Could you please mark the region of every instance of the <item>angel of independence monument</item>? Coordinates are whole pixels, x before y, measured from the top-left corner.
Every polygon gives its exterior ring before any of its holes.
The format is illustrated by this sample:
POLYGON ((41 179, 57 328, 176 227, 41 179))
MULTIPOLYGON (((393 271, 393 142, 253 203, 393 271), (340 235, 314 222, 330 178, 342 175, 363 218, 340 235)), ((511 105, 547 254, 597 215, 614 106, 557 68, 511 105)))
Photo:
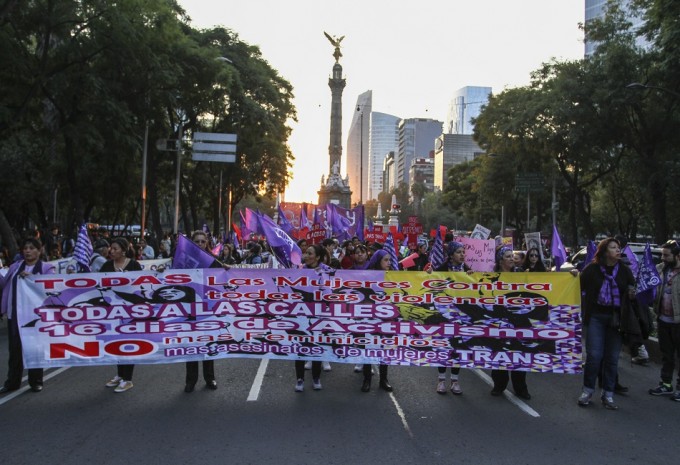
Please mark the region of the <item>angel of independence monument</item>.
POLYGON ((349 177, 343 179, 340 174, 340 170, 342 155, 342 95, 346 82, 342 75, 342 67, 338 62, 342 55, 340 51, 340 43, 345 37, 335 38, 324 32, 325 35, 335 48, 333 55, 335 59, 335 63, 332 69, 332 74, 328 82, 332 96, 331 110, 329 154, 330 156, 329 173, 327 177, 322 176, 320 189, 318 193, 319 197, 318 204, 323 205, 331 203, 346 209, 351 208, 351 191, 349 185, 349 177))

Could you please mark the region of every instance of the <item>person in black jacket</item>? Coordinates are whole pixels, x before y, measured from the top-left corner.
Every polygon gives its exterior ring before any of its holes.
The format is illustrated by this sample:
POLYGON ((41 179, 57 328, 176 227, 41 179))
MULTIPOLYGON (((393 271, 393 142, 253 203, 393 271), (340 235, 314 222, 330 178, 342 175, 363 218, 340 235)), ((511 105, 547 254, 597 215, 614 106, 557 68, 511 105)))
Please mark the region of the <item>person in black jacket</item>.
POLYGON ((586 266, 580 276, 582 295, 582 318, 586 334, 586 359, 582 392, 578 400, 578 405, 583 406, 589 405, 594 391, 601 362, 603 366, 603 389, 601 400, 605 408, 612 410, 619 409, 613 398, 618 367, 618 360, 623 340, 621 332, 630 330, 634 320, 631 308, 631 301, 635 296, 635 280, 630 269, 621 262, 621 249, 618 241, 611 237, 600 241, 592 263, 586 266))

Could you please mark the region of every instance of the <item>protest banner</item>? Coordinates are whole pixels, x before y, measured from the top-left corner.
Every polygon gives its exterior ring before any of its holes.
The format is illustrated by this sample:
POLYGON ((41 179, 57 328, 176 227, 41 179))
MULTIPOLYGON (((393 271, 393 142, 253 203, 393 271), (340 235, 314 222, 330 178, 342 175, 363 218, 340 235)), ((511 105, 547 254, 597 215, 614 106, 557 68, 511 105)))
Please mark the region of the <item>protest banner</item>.
POLYGON ((331 274, 309 270, 230 270, 216 269, 174 270, 163 273, 147 272, 37 275, 18 280, 18 315, 26 367, 39 367, 166 363, 233 357, 324 360, 345 363, 381 363, 393 365, 452 366, 563 373, 578 373, 581 369, 580 282, 568 273, 444 273, 361 271, 340 270, 331 274))
POLYGON ((474 271, 493 271, 495 264, 495 240, 489 240, 475 239, 463 237, 459 237, 456 241, 463 243, 465 247, 465 263, 474 271))

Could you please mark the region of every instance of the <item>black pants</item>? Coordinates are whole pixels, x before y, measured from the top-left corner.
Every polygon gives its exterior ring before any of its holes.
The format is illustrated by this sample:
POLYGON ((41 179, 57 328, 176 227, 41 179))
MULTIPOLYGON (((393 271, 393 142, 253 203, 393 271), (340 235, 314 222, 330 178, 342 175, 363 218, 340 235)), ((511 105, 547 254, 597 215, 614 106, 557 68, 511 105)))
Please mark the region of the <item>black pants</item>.
MULTIPOLYGON (((186 384, 194 385, 198 380, 199 366, 199 362, 194 361, 192 362, 186 362, 186 384)), ((202 362, 203 368, 203 377, 206 383, 210 382, 215 380, 214 365, 214 360, 207 360, 202 362)))
MULTIPOLYGON (((305 375, 305 370, 304 366, 306 362, 302 360, 295 361, 296 379, 304 379, 305 375)), ((312 361, 312 375, 313 379, 319 379, 320 377, 322 365, 320 361, 312 361)))
MULTIPOLYGON (((451 367, 451 374, 456 375, 458 375, 460 372, 460 367, 451 367)), ((438 373, 443 374, 447 373, 446 372, 446 367, 438 367, 438 373)))
POLYGON ((126 381, 131 381, 132 379, 133 372, 134 368, 134 365, 117 365, 117 375, 121 378, 126 381))
MULTIPOLYGON (((363 371, 364 379, 370 380, 372 377, 372 368, 371 364, 363 364, 363 371)), ((381 380, 387 380, 387 376, 388 366, 381 364, 379 366, 379 375, 381 380)))
POLYGON ((526 380, 526 372, 522 371, 492 370, 491 373, 491 377, 494 383, 493 391, 503 392, 507 387, 509 380, 512 379, 513 389, 515 393, 520 393, 528 390, 526 380))
MULTIPOLYGON (((16 318, 8 319, 8 345, 9 351, 8 372, 7 379, 3 385, 8 389, 15 390, 21 386, 21 380, 24 368, 23 364, 22 349, 22 345, 19 332, 18 323, 16 318)), ((43 368, 28 369, 28 381, 30 386, 43 385, 43 368)))
MULTIPOLYGON (((677 363, 680 359, 680 324, 667 323, 659 320, 657 329, 658 335, 659 346, 662 356, 661 381, 667 384, 672 384, 673 374, 677 363)), ((677 374, 677 382, 680 386, 680 369, 677 374)))

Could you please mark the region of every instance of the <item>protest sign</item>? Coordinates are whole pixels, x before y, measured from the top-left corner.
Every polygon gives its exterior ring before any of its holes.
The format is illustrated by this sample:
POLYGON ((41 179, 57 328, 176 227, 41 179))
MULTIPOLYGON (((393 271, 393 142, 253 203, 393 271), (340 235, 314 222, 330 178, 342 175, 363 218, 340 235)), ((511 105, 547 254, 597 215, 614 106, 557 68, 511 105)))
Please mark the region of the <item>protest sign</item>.
POLYGON ((493 271, 495 264, 495 241, 493 240, 471 239, 473 238, 460 237, 456 241, 463 243, 465 247, 465 263, 474 271, 493 271))
POLYGON ((19 280, 17 294, 24 359, 26 367, 85 366, 127 363, 165 363, 237 357, 324 360, 346 363, 381 363, 393 365, 452 366, 562 373, 578 373, 581 369, 580 282, 568 273, 443 273, 363 271, 339 270, 332 274, 310 270, 227 270, 215 268, 162 272, 98 273, 67 275, 36 275, 19 280))

